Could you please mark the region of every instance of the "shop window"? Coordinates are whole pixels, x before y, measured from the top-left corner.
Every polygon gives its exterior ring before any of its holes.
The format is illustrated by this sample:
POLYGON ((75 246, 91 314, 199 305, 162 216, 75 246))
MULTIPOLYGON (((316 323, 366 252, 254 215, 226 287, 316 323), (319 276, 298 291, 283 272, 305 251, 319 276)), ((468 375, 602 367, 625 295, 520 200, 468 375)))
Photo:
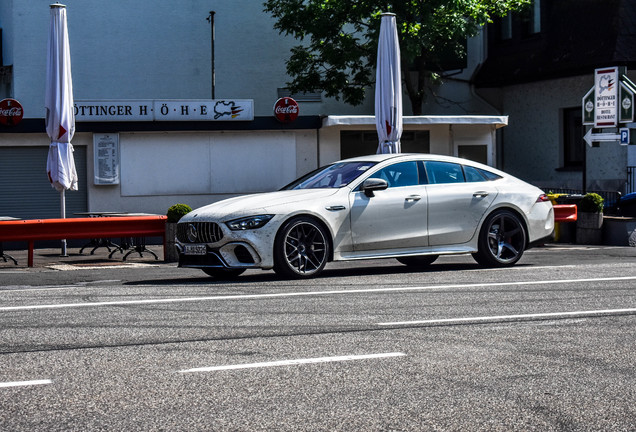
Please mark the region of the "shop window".
POLYGON ((522 36, 527 37, 537 34, 541 32, 541 0, 533 0, 530 5, 527 9, 525 9, 522 15, 522 36))
POLYGON ((563 109, 563 168, 568 169, 579 169, 583 166, 584 150, 585 143, 583 139, 584 133, 582 122, 582 118, 581 107, 563 109))
MULTIPOLYGON (((376 130, 365 130, 363 131, 341 131, 340 136, 341 159, 367 155, 376 153, 378 146, 378 136, 376 130)), ((430 153, 430 135, 429 131, 404 131, 400 140, 402 153, 430 153)))
POLYGON ((481 163, 487 165, 488 163, 488 145, 458 145, 458 157, 470 160, 481 163))

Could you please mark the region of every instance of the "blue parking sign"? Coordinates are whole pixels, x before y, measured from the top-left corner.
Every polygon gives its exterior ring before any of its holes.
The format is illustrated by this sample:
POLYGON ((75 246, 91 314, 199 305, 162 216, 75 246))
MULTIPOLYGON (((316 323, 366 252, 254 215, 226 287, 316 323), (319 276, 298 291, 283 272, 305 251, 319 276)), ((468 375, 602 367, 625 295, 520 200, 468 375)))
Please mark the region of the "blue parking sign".
POLYGON ((630 130, 627 128, 622 128, 619 130, 620 134, 620 144, 623 145, 628 145, 630 142, 630 130))

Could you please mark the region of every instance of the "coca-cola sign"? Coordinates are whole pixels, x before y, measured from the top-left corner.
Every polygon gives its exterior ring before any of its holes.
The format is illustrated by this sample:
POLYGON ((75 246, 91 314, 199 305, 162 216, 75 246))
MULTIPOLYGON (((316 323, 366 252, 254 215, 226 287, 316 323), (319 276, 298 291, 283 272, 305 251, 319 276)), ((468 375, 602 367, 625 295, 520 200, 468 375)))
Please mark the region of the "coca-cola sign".
POLYGON ((21 104, 17 100, 8 98, 0 101, 0 124, 11 126, 17 125, 22 120, 24 112, 21 104))
POLYGON ((287 123, 292 122, 298 118, 299 112, 299 107, 297 102, 292 98, 288 97, 284 97, 277 100, 274 106, 274 112, 275 118, 279 121, 283 123, 287 123))

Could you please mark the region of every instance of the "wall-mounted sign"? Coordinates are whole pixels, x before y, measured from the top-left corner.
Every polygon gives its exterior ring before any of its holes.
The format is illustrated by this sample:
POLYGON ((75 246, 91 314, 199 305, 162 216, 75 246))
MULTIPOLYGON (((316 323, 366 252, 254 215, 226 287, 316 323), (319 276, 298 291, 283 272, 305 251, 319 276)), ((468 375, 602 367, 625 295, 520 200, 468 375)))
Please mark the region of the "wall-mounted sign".
POLYGON ((24 114, 23 109, 20 103, 14 99, 8 98, 0 101, 0 123, 4 125, 10 126, 14 126, 20 123, 22 119, 24 114))
POLYGON ((624 67, 612 67, 595 70, 595 85, 585 95, 582 99, 582 109, 583 125, 589 125, 598 128, 614 127, 620 124, 632 123, 636 117, 634 113, 636 94, 636 84, 629 80, 624 67))
POLYGON ((292 122, 298 118, 299 112, 299 108, 298 104, 295 100, 290 97, 282 97, 275 102, 274 109, 274 115, 277 120, 283 123, 287 123, 292 122))
POLYGON ((93 134, 94 170, 94 185, 116 185, 120 183, 119 173, 120 169, 119 150, 119 138, 118 134, 93 134))
POLYGON ((254 117, 253 100, 224 99, 220 100, 213 100, 75 100, 75 120, 79 122, 144 121, 252 121, 254 117))
POLYGON ((618 67, 610 67, 612 68, 595 69, 595 115, 594 126, 598 128, 609 127, 613 127, 617 125, 618 119, 618 92, 619 84, 618 67))

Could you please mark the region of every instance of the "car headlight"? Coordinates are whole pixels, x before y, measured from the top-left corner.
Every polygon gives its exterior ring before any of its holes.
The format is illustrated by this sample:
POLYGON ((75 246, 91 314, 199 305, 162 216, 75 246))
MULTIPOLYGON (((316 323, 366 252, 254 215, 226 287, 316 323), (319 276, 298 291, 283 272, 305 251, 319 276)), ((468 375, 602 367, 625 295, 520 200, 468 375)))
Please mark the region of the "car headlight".
POLYGON ((272 219, 274 215, 268 214, 263 215, 259 215, 242 218, 226 222, 226 224, 230 230, 236 231, 237 230, 247 230, 260 228, 264 226, 268 221, 272 219))

